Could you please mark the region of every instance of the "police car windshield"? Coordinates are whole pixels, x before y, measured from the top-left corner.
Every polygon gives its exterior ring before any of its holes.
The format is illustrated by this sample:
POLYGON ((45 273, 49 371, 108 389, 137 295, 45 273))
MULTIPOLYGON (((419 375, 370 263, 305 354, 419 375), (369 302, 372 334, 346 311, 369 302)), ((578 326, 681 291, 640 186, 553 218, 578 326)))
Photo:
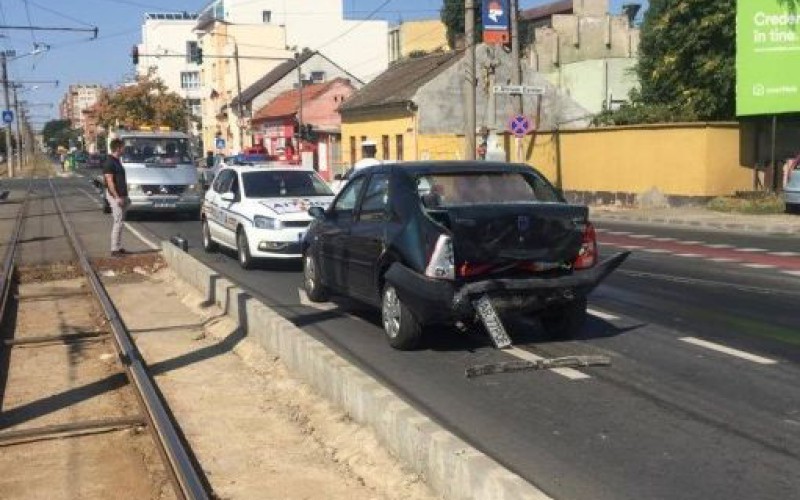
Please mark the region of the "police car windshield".
POLYGON ((148 163, 167 164, 192 163, 192 159, 189 151, 189 139, 181 138, 155 137, 129 137, 124 139, 124 150, 121 159, 123 162, 134 163, 148 163))
POLYGON ((325 182, 315 172, 301 171, 269 171, 246 172, 242 174, 245 196, 249 198, 266 198, 333 195, 333 193, 325 182))

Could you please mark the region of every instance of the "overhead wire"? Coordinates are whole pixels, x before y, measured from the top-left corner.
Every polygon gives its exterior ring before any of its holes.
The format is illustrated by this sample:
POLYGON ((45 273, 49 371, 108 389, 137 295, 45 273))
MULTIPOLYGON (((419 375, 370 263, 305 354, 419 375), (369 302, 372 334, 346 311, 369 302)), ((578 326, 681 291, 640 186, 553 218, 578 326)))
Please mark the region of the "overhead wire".
POLYGON ((343 32, 339 35, 320 45, 313 50, 319 50, 342 38, 350 33, 360 26, 364 24, 366 21, 370 20, 385 7, 394 0, 386 0, 376 8, 369 13, 365 19, 361 20, 348 29, 343 32))
POLYGON ((46 7, 37 3, 32 0, 26 0, 26 2, 41 10, 54 14, 63 18, 83 25, 89 27, 93 27, 95 26, 84 21, 58 11, 48 7, 46 7))
MULTIPOLYGON (((30 12, 30 6, 28 0, 22 0, 25 8, 26 17, 28 22, 28 26, 33 26, 33 24, 30 12)), ((30 32, 31 38, 34 48, 34 50, 37 45, 37 41, 34 30, 31 29, 30 32)))

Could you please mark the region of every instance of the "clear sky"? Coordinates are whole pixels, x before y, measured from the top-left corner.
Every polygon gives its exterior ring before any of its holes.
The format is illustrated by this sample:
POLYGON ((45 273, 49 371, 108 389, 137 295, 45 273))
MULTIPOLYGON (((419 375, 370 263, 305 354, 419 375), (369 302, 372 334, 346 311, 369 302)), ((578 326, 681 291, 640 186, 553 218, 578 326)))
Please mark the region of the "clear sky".
MULTIPOLYGON (((24 87, 19 98, 31 104, 30 109, 35 128, 39 129, 48 120, 58 117, 58 104, 69 85, 78 83, 116 85, 125 81, 133 75, 130 53, 131 47, 141 41, 141 28, 144 12, 188 11, 195 12, 208 4, 206 0, 0 0, 0 30, 0 46, 5 50, 16 50, 17 58, 9 61, 9 80, 23 82, 24 87), (32 26, 67 28, 80 30, 98 27, 100 36, 92 40, 92 32, 76 31, 39 31, 8 29, 9 26, 32 26), (51 49, 37 53, 35 46, 46 43, 51 49)), ((372 17, 392 22, 423 18, 438 18, 442 0, 391 0, 372 17)), ((346 16, 355 19, 367 17, 384 4, 387 0, 344 0, 346 16)), ((525 8, 548 3, 550 0, 520 0, 520 7, 525 8)), ((611 0, 611 12, 618 12, 622 4, 631 0, 611 0)))

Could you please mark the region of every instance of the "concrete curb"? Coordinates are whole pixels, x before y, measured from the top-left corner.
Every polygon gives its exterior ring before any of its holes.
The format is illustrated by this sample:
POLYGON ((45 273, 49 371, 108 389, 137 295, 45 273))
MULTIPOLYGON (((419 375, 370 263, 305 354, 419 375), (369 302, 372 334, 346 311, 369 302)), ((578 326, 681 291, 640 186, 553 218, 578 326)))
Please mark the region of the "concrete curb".
POLYGON ((612 214, 592 213, 591 220, 597 222, 628 222, 670 226, 683 226, 691 228, 705 228, 723 231, 800 236, 800 227, 789 224, 761 224, 726 222, 718 220, 703 220, 665 216, 648 216, 629 214, 612 214))
POLYGON ((289 370, 347 413, 356 421, 373 429, 383 444, 411 470, 423 476, 434 492, 446 499, 461 500, 482 500, 549 499, 546 495, 535 487, 451 433, 412 407, 377 381, 365 374, 318 341, 308 335, 233 283, 170 243, 162 242, 164 259, 178 277, 199 291, 209 304, 215 304, 240 325, 245 334, 270 353, 279 356, 289 370))

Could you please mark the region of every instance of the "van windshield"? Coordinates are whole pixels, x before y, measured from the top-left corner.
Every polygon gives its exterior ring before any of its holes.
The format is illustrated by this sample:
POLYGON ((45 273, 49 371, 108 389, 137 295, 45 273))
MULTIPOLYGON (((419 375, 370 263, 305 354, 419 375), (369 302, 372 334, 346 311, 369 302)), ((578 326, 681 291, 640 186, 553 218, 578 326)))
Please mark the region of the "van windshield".
POLYGON ((129 137, 123 139, 124 143, 124 150, 121 158, 122 162, 135 163, 146 163, 164 165, 172 165, 192 163, 192 158, 189 152, 189 141, 185 138, 153 137, 129 137))

